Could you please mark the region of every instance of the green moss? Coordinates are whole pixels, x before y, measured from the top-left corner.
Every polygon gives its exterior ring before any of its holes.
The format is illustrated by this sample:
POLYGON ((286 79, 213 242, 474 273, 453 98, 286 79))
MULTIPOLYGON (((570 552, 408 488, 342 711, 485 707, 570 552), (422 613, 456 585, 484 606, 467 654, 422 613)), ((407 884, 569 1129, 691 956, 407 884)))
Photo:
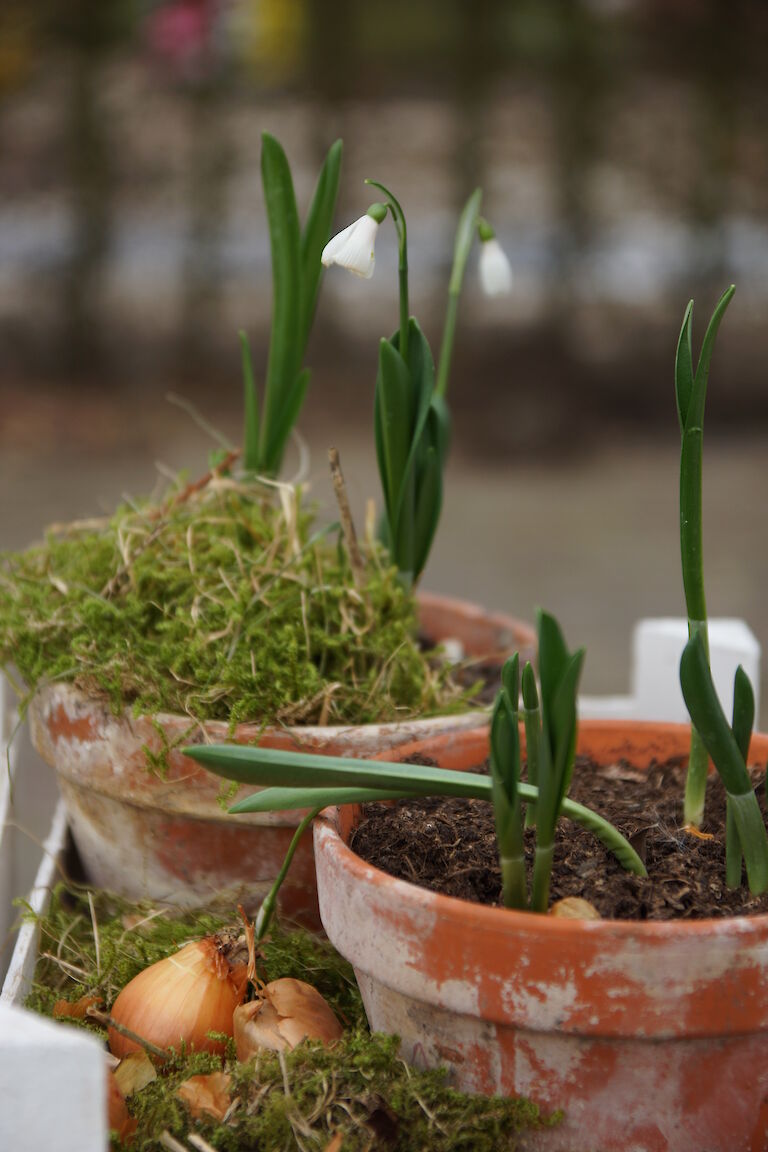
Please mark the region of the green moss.
POLYGON ((163 505, 123 506, 100 528, 74 526, 23 553, 0 556, 0 664, 14 665, 29 690, 46 681, 65 680, 107 696, 116 712, 128 705, 138 711, 188 713, 192 719, 297 723, 359 723, 388 721, 466 708, 467 698, 420 650, 415 637, 415 605, 377 545, 366 549, 365 587, 358 592, 345 555, 334 534, 312 532, 312 515, 289 502, 288 515, 261 487, 219 477, 215 481, 168 499, 163 505))
MULTIPOLYGON (((517 1132, 559 1119, 542 1120, 535 1106, 524 1100, 465 1096, 449 1087, 443 1071, 415 1071, 397 1056, 397 1038, 368 1033, 361 1001, 350 968, 326 942, 305 932, 285 933, 277 929, 263 946, 262 978, 292 976, 312 982, 326 997, 346 1027, 343 1038, 329 1049, 307 1042, 281 1058, 266 1052, 244 1066, 237 1063, 231 1050, 225 1058, 204 1054, 179 1054, 162 1065, 156 1080, 129 1099, 129 1108, 139 1124, 132 1148, 141 1152, 158 1152, 160 1134, 166 1130, 179 1139, 196 1130, 219 1152, 263 1152, 324 1149, 334 1134, 341 1133, 345 1152, 388 1146, 396 1152, 511 1152, 517 1132), (188 1076, 223 1069, 232 1075, 232 1098, 238 1101, 225 1123, 206 1117, 194 1120, 173 1093, 188 1076)), ((207 914, 187 914, 183 920, 166 913, 146 920, 150 909, 128 905, 97 893, 92 914, 85 893, 61 887, 54 892, 50 912, 40 923, 42 953, 27 1006, 50 1015, 57 999, 77 1000, 83 994, 101 994, 109 1005, 126 981, 145 966, 166 955, 187 940, 225 926, 222 920, 207 914)))

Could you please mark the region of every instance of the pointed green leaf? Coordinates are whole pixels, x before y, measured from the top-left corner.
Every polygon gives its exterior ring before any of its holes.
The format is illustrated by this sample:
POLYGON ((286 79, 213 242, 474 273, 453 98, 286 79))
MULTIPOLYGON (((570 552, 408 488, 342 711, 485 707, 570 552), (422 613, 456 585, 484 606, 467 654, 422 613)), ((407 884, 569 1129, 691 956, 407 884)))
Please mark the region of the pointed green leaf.
MULTIPOLYGON (((419 765, 356 760, 250 746, 228 745, 193 745, 184 749, 184 754, 211 771, 228 779, 269 787, 237 805, 238 811, 273 811, 289 808, 314 808, 325 803, 330 794, 337 803, 342 791, 349 802, 359 795, 361 800, 395 798, 422 795, 451 795, 491 800, 492 782, 490 777, 419 765)), ((645 870, 636 853, 618 831, 600 816, 582 805, 566 799, 563 806, 563 815, 592 830, 629 870, 645 876, 645 870)), ((534 802, 539 795, 536 788, 521 782, 519 789, 521 799, 534 802)))
POLYGON ((476 794, 476 784, 467 778, 468 774, 425 766, 378 761, 366 761, 257 747, 224 744, 220 745, 196 745, 184 750, 185 754, 211 771, 228 779, 252 784, 300 787, 353 787, 402 788, 408 793, 423 794, 423 787, 436 789, 437 794, 471 796, 476 794))
POLYGON ((269 443, 267 448, 268 454, 266 468, 271 475, 279 473, 286 445, 303 406, 311 376, 311 371, 307 368, 299 373, 291 389, 286 392, 284 402, 273 424, 269 443))
POLYGON ((709 376, 709 366, 715 346, 715 341, 717 337, 717 330, 736 290, 735 286, 731 285, 718 300, 707 328, 699 357, 699 363, 693 379, 693 389, 692 400, 687 415, 686 424, 694 423, 700 426, 704 423, 704 409, 707 392, 707 380, 709 376))
POLYGON ((301 309, 297 306, 301 296, 300 245, 299 222, 291 173, 285 153, 277 140, 265 132, 262 137, 261 169, 270 237, 273 280, 273 312, 264 402, 260 432, 260 457, 265 461, 272 438, 272 428, 299 373, 301 355, 299 322, 301 309))
POLYGON ((566 667, 553 703, 552 728, 555 734, 556 759, 555 766, 555 777, 559 782, 559 789, 556 816, 569 789, 572 777, 577 736, 577 692, 585 655, 584 649, 579 649, 570 659, 566 667))
POLYGON ((686 418, 686 428, 703 426, 707 384, 710 364, 716 338, 720 323, 735 291, 735 287, 731 285, 722 296, 712 315, 703 341, 686 418))
POLYGON ((503 687, 506 691, 512 710, 517 713, 519 705, 520 682, 519 669, 519 653, 515 653, 513 656, 507 659, 502 667, 501 679, 503 687))
POLYGON ((330 147, 320 172, 301 238, 300 251, 301 273, 301 315, 299 327, 301 354, 303 358, 313 321, 322 272, 321 254, 330 237, 340 178, 343 141, 338 140, 330 147))
POLYGON ((241 344, 242 366, 244 385, 244 436, 243 463, 246 470, 255 472, 259 470, 259 420, 258 397, 253 371, 249 342, 245 331, 240 330, 239 336, 241 344))
MULTIPOLYGON (((443 489, 442 466, 436 444, 432 443, 427 447, 425 456, 420 466, 415 495, 414 530, 414 580, 418 580, 427 562, 441 514, 443 489)), ((425 429, 425 436, 437 437, 436 421, 430 431, 425 429)))
POLYGON ((546 724, 562 674, 570 657, 559 625, 556 619, 549 613, 539 610, 537 614, 540 681, 542 713, 546 724))
POLYGON ((449 453, 451 438, 451 415, 445 398, 436 392, 432 395, 431 406, 435 414, 438 432, 437 445, 443 469, 449 453))
POLYGON ((396 536, 397 516, 411 443, 411 430, 407 415, 410 410, 410 383, 408 368, 392 342, 382 338, 379 349, 379 360, 375 396, 375 427, 378 464, 389 524, 390 538, 396 536))
POLYGON ((678 341, 675 364, 675 379, 676 401, 681 433, 685 430, 688 408, 694 380, 691 325, 694 301, 690 300, 686 309, 678 341))
POLYGON ((727 792, 734 795, 745 794, 752 791, 750 779, 738 745, 720 704, 712 679, 701 634, 697 633, 688 642, 683 652, 680 667, 680 681, 686 705, 692 721, 723 780, 727 792))
POLYGON ((539 706, 539 701, 535 673, 532 665, 528 660, 524 667, 522 675, 522 692, 524 708, 529 711, 535 711, 539 706))
POLYGON ((746 764, 748 756, 755 716, 755 701, 753 689, 748 676, 740 664, 736 670, 734 682, 732 732, 742 758, 746 764))
POLYGON ((309 808, 334 806, 354 803, 359 804, 391 799, 406 798, 414 794, 400 789, 377 789, 351 786, 346 788, 312 788, 268 787, 243 799, 230 807, 228 811, 232 815, 258 812, 287 811, 309 808))

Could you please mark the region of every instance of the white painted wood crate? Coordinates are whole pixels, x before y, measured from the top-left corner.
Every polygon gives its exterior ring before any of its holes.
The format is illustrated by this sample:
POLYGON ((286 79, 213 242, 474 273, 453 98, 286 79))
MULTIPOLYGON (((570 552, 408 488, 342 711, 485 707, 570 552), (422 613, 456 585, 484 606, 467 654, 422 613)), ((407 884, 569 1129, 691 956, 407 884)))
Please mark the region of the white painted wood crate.
MULTIPOLYGON (((37 959, 38 932, 31 920, 19 927, 0 996, 0 1100, 14 1100, 14 1108, 0 1108, 0 1148, 23 1152, 38 1152, 56 1131, 56 1152, 102 1152, 106 1146, 105 1063, 99 1042, 81 1031, 54 1024, 22 1010, 37 959), (40 1083, 46 1084, 44 1109, 40 1103, 40 1083)), ((18 915, 11 902, 15 896, 29 891, 28 902, 37 915, 45 912, 62 860, 67 836, 66 817, 49 768, 40 761, 29 744, 26 731, 16 732, 17 722, 7 683, 0 675, 0 748, 3 766, 0 788, 0 940, 6 940, 18 915), (6 749, 10 739, 10 770, 6 770, 6 749)), ((688 632, 685 620, 641 620, 634 632, 629 696, 581 697, 579 707, 581 717, 647 720, 688 720, 677 677, 680 654, 688 632)), ((726 712, 731 708, 734 669, 742 663, 760 699, 760 646, 743 620, 714 620, 709 623, 712 672, 726 712)))

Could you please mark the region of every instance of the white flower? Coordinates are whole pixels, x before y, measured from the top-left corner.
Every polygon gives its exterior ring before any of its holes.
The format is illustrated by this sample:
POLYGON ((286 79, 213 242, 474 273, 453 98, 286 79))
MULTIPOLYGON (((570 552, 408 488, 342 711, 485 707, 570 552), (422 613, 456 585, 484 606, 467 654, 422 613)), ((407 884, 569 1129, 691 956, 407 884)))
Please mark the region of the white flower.
POLYGON ((492 297, 509 293, 512 285, 512 270, 508 259, 495 237, 481 242, 478 271, 481 287, 485 295, 492 297))
POLYGON ((373 275, 375 263, 374 246, 379 224, 371 215, 366 214, 332 238, 324 248, 321 258, 322 264, 327 267, 333 264, 337 264, 366 279, 373 275))

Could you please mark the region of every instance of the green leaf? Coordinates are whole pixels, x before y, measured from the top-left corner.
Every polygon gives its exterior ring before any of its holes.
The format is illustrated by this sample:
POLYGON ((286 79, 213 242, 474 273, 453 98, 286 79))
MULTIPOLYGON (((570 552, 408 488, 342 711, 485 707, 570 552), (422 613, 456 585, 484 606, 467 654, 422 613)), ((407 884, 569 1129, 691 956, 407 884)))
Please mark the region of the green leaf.
POLYGON ((245 331, 240 330, 239 335, 241 345, 243 378, 244 382, 244 438, 243 463, 246 470, 255 472, 259 470, 259 418, 258 397, 254 377, 249 343, 245 331))
MULTIPOLYGON (((434 362, 429 344, 415 318, 411 317, 409 323, 409 349, 410 403, 408 411, 410 446, 406 469, 415 468, 417 456, 430 410, 434 389, 434 362)), ((399 332, 392 337, 392 344, 396 349, 399 344, 399 332)))
POLYGON ((279 456, 273 457, 275 465, 271 471, 278 472, 281 464, 285 447, 303 406, 311 376, 310 369, 306 368, 297 375, 292 388, 286 392, 284 402, 274 424, 273 440, 275 445, 279 448, 279 456))
POLYGON ((411 443, 410 420, 405 417, 410 411, 410 395, 411 387, 408 368, 392 342, 382 338, 379 348, 379 360, 375 396, 375 429, 377 457, 391 539, 396 537, 397 514, 411 443))
POLYGON ((433 395, 431 401, 431 408, 435 415, 438 433, 437 444, 442 467, 444 468, 449 453, 451 438, 451 417, 449 408, 445 399, 436 391, 433 395))
POLYGON ((528 711, 536 711, 539 707, 539 700, 535 674, 532 664, 528 660, 524 667, 522 675, 522 692, 524 708, 528 711))
POLYGON ((303 359, 312 325, 323 270, 321 262, 322 251, 330 237, 340 179, 343 141, 337 140, 330 148, 320 172, 301 238, 300 251, 301 275, 301 315, 299 325, 301 355, 303 359))
MULTIPOLYGON (((426 427, 434 388, 434 365, 429 345, 415 318, 411 317, 409 323, 409 362, 407 367, 410 386, 410 443, 394 514, 390 519, 390 526, 394 525, 394 557, 399 568, 411 580, 415 580, 425 565, 439 517, 440 505, 426 503, 424 513, 424 530, 428 548, 419 548, 416 527, 418 488, 417 470, 419 462, 426 454, 428 432, 426 427), (417 567, 417 551, 421 561, 417 567)), ((399 345, 399 332, 390 341, 396 349, 399 345)), ((434 500, 435 476, 429 481, 434 500)), ((440 503, 442 498, 442 483, 440 482, 440 503)), ((401 420, 405 424, 406 418, 404 412, 401 420)))
POLYGON ((558 621, 550 614, 538 609, 537 615, 539 650, 539 663, 541 690, 541 704, 545 727, 548 727, 548 717, 566 665, 569 659, 569 654, 558 621))
POLYGON ((579 649, 571 658, 564 672, 553 706, 552 727, 556 735, 555 742, 556 751, 555 772, 559 782, 558 811, 569 788, 572 776, 577 736, 577 697, 578 687, 585 656, 585 649, 579 649))
POLYGON ((390 790, 350 786, 346 788, 314 788, 268 787, 232 805, 228 810, 233 815, 257 812, 285 811, 356 803, 360 804, 388 799, 400 799, 412 794, 396 788, 390 790))
POLYGON ((513 656, 507 659, 502 667, 501 679, 503 687, 506 690, 509 702, 514 712, 518 712, 520 687, 519 664, 519 653, 515 653, 513 656))
POLYGON ((516 703, 519 695, 519 655, 515 656, 506 662, 502 672, 503 688, 497 695, 493 709, 490 732, 490 767, 492 777, 503 789, 508 804, 514 807, 518 802, 517 787, 520 781, 520 746, 516 703))
POLYGON ((684 699, 692 721, 723 780, 727 792, 731 794, 745 794, 752 791, 750 779, 738 744, 724 714, 713 683, 701 634, 697 633, 688 641, 681 657, 680 678, 684 699))
POLYGON ((283 447, 275 435, 276 422, 299 372, 302 350, 300 344, 300 309, 297 305, 301 298, 300 241, 298 214, 289 164, 282 148, 274 137, 265 132, 262 137, 261 170, 270 235, 273 281, 273 312, 264 402, 260 432, 260 458, 264 469, 274 473, 279 465, 283 447))
POLYGON ((365 761, 256 747, 226 745, 197 745, 185 750, 185 754, 216 774, 245 783, 285 786, 289 782, 291 787, 351 787, 403 788, 408 794, 423 794, 423 787, 436 788, 437 794, 475 796, 475 785, 464 773, 424 766, 378 761, 365 761))
MULTIPOLYGON (((418 580, 427 562, 441 514, 443 489, 442 465, 436 442, 427 446, 425 458, 420 464, 415 496, 414 531, 414 580, 418 580)), ((436 420, 430 433, 429 428, 425 430, 425 436, 432 435, 434 441, 438 436, 436 420)))
POLYGON ((686 309, 678 341, 675 364, 675 380, 676 400, 681 433, 685 430, 688 409, 694 381, 691 325, 694 301, 690 300, 686 309))
MULTIPOLYGON (((542 732, 541 731, 541 716, 535 675, 531 662, 526 662, 522 676, 522 689, 526 743, 527 774, 529 783, 536 787, 539 783, 539 767, 542 732)), ((526 826, 530 828, 536 824, 536 804, 529 804, 526 813, 526 826)))
MULTIPOLYGON (((257 785, 274 785, 237 804, 238 811, 263 812, 317 807, 326 803, 338 802, 343 792, 345 801, 398 798, 422 795, 451 795, 491 800, 492 782, 490 777, 419 765, 325 757, 306 753, 235 745, 194 745, 184 749, 184 754, 224 778, 257 785)), ((562 814, 592 830, 629 870, 645 876, 644 866, 626 840, 604 819, 584 806, 566 799, 562 814)), ((521 798, 528 801, 537 800, 537 789, 521 782, 519 789, 521 798)))
MULTIPOLYGON (((754 720, 755 710, 754 693, 748 677, 740 664, 734 678, 732 729, 733 735, 742 757, 746 765, 754 720)), ((732 803, 728 798, 726 816, 726 882, 728 887, 732 889, 738 888, 741 883, 743 857, 732 803)))
MULTIPOLYGON (((757 894, 768 889, 768 837, 739 745, 725 717, 714 687, 701 634, 696 632, 685 647, 680 663, 680 679, 684 698, 692 720, 725 786, 729 811, 738 833, 738 839, 745 861, 750 891, 757 894)), ((732 863, 735 850, 732 845, 732 863)), ((739 705, 740 711, 744 704, 743 700, 739 705)))
POLYGON ((695 375, 691 399, 686 416, 686 427, 703 425, 706 391, 710 364, 719 325, 735 292, 735 286, 731 285, 721 297, 711 317, 703 342, 695 375))
POLYGON ((740 664, 736 670, 734 682, 732 732, 742 758, 746 764, 748 756, 755 716, 755 701, 753 689, 748 676, 740 664))

